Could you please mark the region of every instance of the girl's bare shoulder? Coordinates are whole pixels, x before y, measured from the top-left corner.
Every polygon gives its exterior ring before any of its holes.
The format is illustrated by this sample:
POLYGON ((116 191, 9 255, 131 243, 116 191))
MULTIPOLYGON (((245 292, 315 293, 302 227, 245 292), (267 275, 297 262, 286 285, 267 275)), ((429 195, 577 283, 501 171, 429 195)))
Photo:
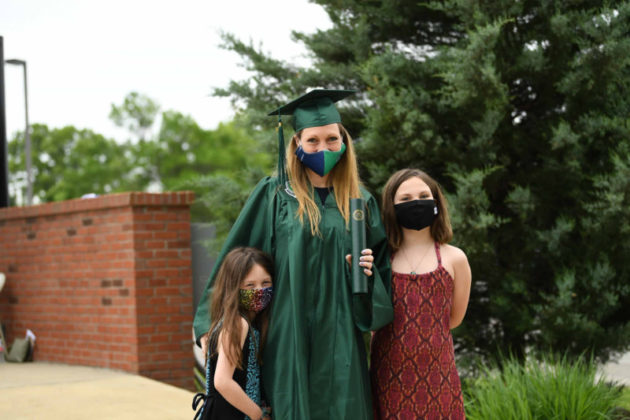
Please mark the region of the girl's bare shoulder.
POLYGON ((442 256, 445 261, 447 260, 454 264, 463 263, 467 262, 467 257, 463 250, 459 248, 449 244, 441 244, 440 248, 441 250, 442 256))
POLYGON ((249 331, 249 324, 247 320, 243 317, 241 315, 240 319, 240 323, 241 331, 240 330, 241 336, 241 346, 243 345, 246 339, 247 335, 249 331))
MULTIPOLYGON (((249 324, 245 318, 239 315, 240 337, 242 347, 246 339, 249 329, 249 324)), ((230 340, 231 335, 224 326, 221 330, 218 336, 219 341, 224 347, 228 345, 228 340, 230 340)))
POLYGON ((239 318, 240 320, 240 324, 241 328, 246 330, 249 328, 249 324, 247 320, 246 320, 244 316, 240 316, 239 318))

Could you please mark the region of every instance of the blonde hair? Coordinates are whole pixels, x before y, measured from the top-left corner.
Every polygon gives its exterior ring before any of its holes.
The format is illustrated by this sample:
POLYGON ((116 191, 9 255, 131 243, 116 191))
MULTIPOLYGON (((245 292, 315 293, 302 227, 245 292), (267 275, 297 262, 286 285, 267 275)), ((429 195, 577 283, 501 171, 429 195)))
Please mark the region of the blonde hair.
MULTIPOLYGON (((330 173, 329 182, 333 188, 333 192, 337 206, 347 225, 350 217, 350 198, 361 198, 360 184, 355 153, 350 135, 341 123, 337 123, 342 136, 342 140, 346 146, 346 150, 330 173)), ((305 214, 310 222, 310 228, 312 235, 320 235, 319 226, 321 215, 313 196, 314 189, 309 180, 307 173, 307 169, 296 156, 297 142, 301 135, 301 131, 293 136, 287 148, 287 170, 288 178, 299 205, 296 215, 303 225, 305 214)))

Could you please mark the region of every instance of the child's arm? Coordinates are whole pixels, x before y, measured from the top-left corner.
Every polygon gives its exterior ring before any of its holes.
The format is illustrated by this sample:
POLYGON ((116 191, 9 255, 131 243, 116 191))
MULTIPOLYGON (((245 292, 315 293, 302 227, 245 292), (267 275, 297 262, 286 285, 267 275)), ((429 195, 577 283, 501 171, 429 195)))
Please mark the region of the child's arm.
POLYGON ((450 247, 452 252, 452 256, 454 275, 453 277, 454 283, 453 297, 450 320, 450 329, 453 329, 460 325, 464 318, 468 304, 471 285, 471 270, 465 253, 456 247, 450 247))
MULTIPOLYGON (((237 382, 232 379, 235 368, 229 361, 224 350, 224 337, 222 332, 219 336, 217 347, 218 359, 214 379, 214 385, 217 391, 233 406, 254 420, 262 419, 262 410, 254 401, 250 399, 237 382)), ((241 340, 240 344, 242 348, 248 333, 248 325, 246 321, 241 318, 241 340)))

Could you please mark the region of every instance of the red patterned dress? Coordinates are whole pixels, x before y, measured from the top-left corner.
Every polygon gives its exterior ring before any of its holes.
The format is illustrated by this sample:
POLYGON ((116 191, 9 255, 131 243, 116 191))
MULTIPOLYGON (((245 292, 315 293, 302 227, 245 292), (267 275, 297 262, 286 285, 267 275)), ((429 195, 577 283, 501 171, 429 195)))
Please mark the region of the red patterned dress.
POLYGON ((371 360, 371 376, 375 419, 398 419, 405 420, 428 419, 434 420, 465 419, 460 381, 455 363, 452 337, 450 331, 450 319, 453 290, 453 278, 442 265, 439 244, 435 243, 438 265, 437 270, 422 274, 393 273, 392 286, 394 313, 393 322, 375 333, 372 341, 371 360))

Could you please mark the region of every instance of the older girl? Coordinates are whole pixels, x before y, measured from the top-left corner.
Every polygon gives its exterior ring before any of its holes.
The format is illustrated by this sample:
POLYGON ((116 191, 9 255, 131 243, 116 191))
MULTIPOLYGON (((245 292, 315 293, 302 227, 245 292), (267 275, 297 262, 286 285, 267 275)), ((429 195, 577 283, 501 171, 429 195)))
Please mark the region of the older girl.
POLYGON ((471 272, 466 256, 462 250, 448 244, 452 236, 446 200, 437 182, 427 174, 417 169, 405 169, 392 174, 383 191, 383 216, 392 255, 392 290, 394 306, 394 322, 376 333, 372 340, 371 369, 376 419, 464 419, 464 409, 460 382, 455 363, 451 330, 462 322, 468 304, 471 282, 471 272))

